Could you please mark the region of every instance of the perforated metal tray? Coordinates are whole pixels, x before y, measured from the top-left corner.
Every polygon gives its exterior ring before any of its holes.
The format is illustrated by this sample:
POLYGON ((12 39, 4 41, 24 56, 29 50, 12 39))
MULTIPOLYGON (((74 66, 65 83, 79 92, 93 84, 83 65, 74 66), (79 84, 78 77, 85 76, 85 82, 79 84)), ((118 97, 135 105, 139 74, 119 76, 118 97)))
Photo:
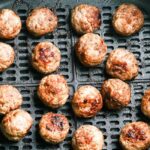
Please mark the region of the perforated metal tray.
POLYGON ((21 18, 23 25, 21 32, 18 37, 13 40, 5 41, 13 46, 16 52, 16 56, 14 65, 4 72, 0 74, 0 84, 11 84, 17 87, 21 92, 24 98, 22 108, 30 112, 34 120, 34 124, 28 135, 21 141, 17 143, 11 142, 4 138, 0 132, 0 150, 42 150, 40 149, 49 150, 67 150, 72 148, 70 143, 73 132, 82 124, 91 124, 95 125, 103 131, 105 139, 105 144, 103 150, 120 150, 118 140, 120 129, 125 123, 140 120, 150 123, 150 120, 144 117, 140 110, 140 103, 144 90, 150 87, 150 18, 143 8, 147 8, 148 2, 144 7, 144 1, 133 1, 142 7, 145 17, 145 22, 144 26, 140 32, 130 37, 119 37, 114 31, 111 25, 111 19, 113 10, 123 1, 115 0, 114 1, 108 0, 78 0, 80 1, 72 0, 33 0, 1 0, 0 5, 1 8, 7 7, 11 8, 17 12, 21 18), (140 69, 138 77, 134 80, 129 82, 132 88, 132 93, 131 104, 126 108, 120 111, 108 111, 104 109, 98 113, 96 117, 89 119, 78 119, 73 115, 70 103, 73 93, 79 85, 90 84, 96 87, 100 88, 103 80, 107 78, 105 71, 105 62, 97 67, 95 68, 86 68, 81 65, 74 54, 74 45, 78 37, 72 30, 70 26, 70 12, 72 7, 78 3, 89 3, 98 6, 102 11, 102 24, 101 29, 97 31, 105 40, 108 46, 108 53, 112 50, 118 47, 128 48, 135 54, 139 62, 140 69), (65 76, 71 89, 70 96, 66 105, 59 109, 55 110, 55 112, 62 113, 68 117, 70 124, 70 129, 69 134, 65 141, 57 145, 46 144, 40 137, 38 133, 38 124, 39 120, 43 114, 49 111, 53 111, 42 104, 38 98, 36 92, 37 86, 40 80, 43 76, 33 69, 29 60, 32 48, 39 42, 46 40, 51 41, 60 48, 62 56, 61 65, 57 73, 59 73, 65 76), (54 33, 38 38, 30 36, 26 30, 25 23, 26 18, 29 11, 36 6, 45 6, 53 9, 56 13, 59 19, 59 25, 57 29, 54 33))

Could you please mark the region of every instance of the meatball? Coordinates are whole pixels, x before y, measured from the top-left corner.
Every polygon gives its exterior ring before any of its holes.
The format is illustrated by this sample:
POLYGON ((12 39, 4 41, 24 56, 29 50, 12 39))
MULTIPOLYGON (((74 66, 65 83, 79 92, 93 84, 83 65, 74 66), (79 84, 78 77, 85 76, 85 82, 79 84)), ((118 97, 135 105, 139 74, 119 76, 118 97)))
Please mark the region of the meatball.
POLYGON ((12 141, 18 141, 22 139, 28 132, 31 127, 33 122, 32 118, 29 113, 23 110, 19 109, 11 111, 7 114, 6 115, 2 120, 1 125, 1 129, 3 133, 6 137, 7 138, 12 141))
POLYGON ((9 9, 1 9, 0 12, 0 38, 5 39, 12 39, 16 37, 20 32, 22 25, 20 18, 15 12, 9 9))
POLYGON ((22 96, 18 90, 14 87, 10 85, 0 85, 0 114, 3 115, 4 115, 12 110, 19 108, 21 106, 23 99, 22 101, 22 96))
POLYGON ((42 138, 47 142, 55 144, 62 142, 66 137, 69 131, 69 124, 68 120, 64 115, 60 114, 53 113, 49 112, 42 116, 42 117, 39 124, 39 131, 42 138))
POLYGON ((76 54, 80 61, 83 65, 91 67, 89 66, 95 66, 99 64, 103 61, 107 51, 107 47, 104 41, 99 35, 91 33, 88 33, 86 34, 81 37, 80 38, 77 42, 75 46, 76 54))
POLYGON ((96 127, 92 125, 81 125, 75 132, 72 139, 72 144, 73 150, 102 150, 103 144, 104 144, 104 140, 102 132, 96 127))
POLYGON ((10 45, 0 42, 0 72, 3 72, 4 71, 13 64, 15 56, 15 53, 13 49, 10 45))
POLYGON ((96 113, 102 109, 103 103, 101 95, 99 91, 94 87, 89 85, 84 85, 86 86, 81 86, 75 93, 73 97, 72 103, 72 107, 75 113, 78 117, 82 117, 87 118, 92 117, 96 115, 96 113))
POLYGON ((50 42, 46 41, 47 42, 42 42, 36 45, 32 52, 32 64, 34 68, 40 72, 45 74, 50 73, 56 71, 60 64, 61 58, 61 54, 59 49, 54 45, 50 42))
POLYGON ((109 109, 119 109, 126 106, 130 103, 131 91, 130 86, 126 83, 122 81, 119 79, 110 79, 105 81, 104 81, 103 85, 102 83, 101 93, 106 106, 109 109))
POLYGON ((123 4, 118 7, 115 12, 113 16, 112 23, 115 30, 118 34, 125 36, 129 36, 139 31, 142 27, 144 23, 144 16, 140 9, 136 6, 132 4, 126 4, 128 3, 124 4, 123 4))
POLYGON ((101 22, 100 9, 94 6, 85 4, 79 4, 81 5, 77 5, 72 11, 71 18, 71 22, 74 29, 77 33, 82 34, 93 32, 99 28, 101 24, 101 22))
POLYGON ((144 115, 150 118, 150 89, 146 90, 142 99, 141 105, 141 109, 144 115))
POLYGON ((120 135, 120 143, 123 149, 124 150, 147 150, 145 149, 149 148, 150 144, 150 129, 149 125, 143 122, 139 122, 141 121, 137 122, 134 122, 126 124, 122 129, 120 135))
POLYGON ((38 88, 38 95, 42 102, 46 105, 52 108, 57 108, 64 105, 66 102, 69 96, 69 88, 66 81, 64 77, 60 75, 58 75, 52 74, 54 75, 49 75, 45 77, 42 79, 38 88))
POLYGON ((41 36, 46 34, 50 32, 53 32, 57 26, 58 20, 57 16, 49 9, 44 7, 39 7, 37 8, 36 8, 32 10, 27 18, 26 23, 27 28, 30 33, 35 36, 41 36))
POLYGON ((128 50, 122 49, 115 49, 117 50, 113 50, 110 54, 107 61, 106 65, 106 69, 107 73, 113 77, 118 78, 122 80, 130 80, 134 78, 138 75, 138 70, 139 70, 138 66, 138 62, 135 57, 133 53, 129 52, 128 50))

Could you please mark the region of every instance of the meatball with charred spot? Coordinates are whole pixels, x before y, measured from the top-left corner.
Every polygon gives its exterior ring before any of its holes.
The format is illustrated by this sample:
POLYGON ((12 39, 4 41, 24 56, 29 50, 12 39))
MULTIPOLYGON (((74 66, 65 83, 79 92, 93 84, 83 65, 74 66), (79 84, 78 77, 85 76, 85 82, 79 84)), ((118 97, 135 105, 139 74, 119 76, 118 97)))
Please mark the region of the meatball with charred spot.
POLYGON ((105 104, 108 109, 121 109, 119 108, 125 107, 130 103, 131 91, 130 86, 126 83, 122 81, 119 79, 109 79, 105 81, 104 81, 103 85, 102 83, 101 93, 105 104))
POLYGON ((95 66, 102 63, 107 52, 107 47, 104 41, 98 34, 88 33, 80 37, 75 46, 76 54, 80 61, 84 66, 91 67, 95 66))
POLYGON ((134 78, 138 75, 139 68, 138 66, 138 62, 136 58, 133 53, 129 52, 128 50, 122 49, 118 49, 114 50, 110 53, 106 63, 106 69, 107 73, 113 77, 118 78, 122 80, 130 80, 134 78))
POLYGON ((20 140, 27 134, 31 127, 33 122, 33 120, 29 113, 23 110, 19 109, 11 111, 7 114, 6 115, 2 120, 1 125, 1 129, 3 133, 6 137, 7 138, 12 141, 18 141, 20 140))
POLYGON ((81 4, 76 6, 75 7, 72 11, 71 20, 72 25, 74 29, 77 33, 82 34, 93 32, 99 28, 101 24, 101 14, 100 9, 94 6, 85 4, 81 4))
POLYGON ((35 69, 40 72, 45 74, 50 73, 56 71, 60 64, 61 59, 61 55, 60 51, 55 45, 50 42, 46 41, 47 42, 42 42, 36 45, 32 52, 32 64, 35 69))
POLYGON ((42 116, 42 117, 39 124, 39 131, 42 138, 47 142, 55 144, 62 142, 66 137, 69 131, 69 124, 68 120, 65 116, 61 114, 57 114, 49 112, 49 113, 46 114, 42 116))
POLYGON ((145 150, 149 148, 150 146, 150 128, 148 124, 143 122, 139 122, 141 121, 137 122, 134 122, 126 124, 122 129, 120 135, 120 143, 123 149, 124 150, 145 150))
POLYGON ((65 79, 63 76, 59 75, 52 74, 47 76, 42 79, 38 88, 38 95, 40 99, 45 105, 50 107, 53 108, 57 108, 64 105, 66 102, 69 96, 69 88, 65 79))
POLYGON ((112 23, 115 30, 118 34, 125 36, 129 36, 139 31, 142 27, 144 23, 144 16, 142 12, 138 7, 133 4, 129 4, 125 3, 125 4, 120 5, 116 10, 114 13, 112 23))
POLYGON ((50 9, 43 7, 40 7, 36 8, 32 10, 27 18, 26 23, 27 28, 30 33, 35 36, 41 36, 46 34, 50 32, 53 32, 57 26, 58 22, 58 18, 57 17, 50 9))
POLYGON ((102 150, 104 144, 104 140, 103 133, 96 127, 92 125, 81 125, 75 132, 72 139, 72 144, 73 150, 102 150))
POLYGON ((97 112, 101 110, 103 105, 103 101, 100 93, 95 87, 88 85, 83 86, 79 87, 79 88, 75 93, 73 97, 72 103, 72 107, 75 113, 78 117, 82 117, 87 118, 95 116, 97 112))

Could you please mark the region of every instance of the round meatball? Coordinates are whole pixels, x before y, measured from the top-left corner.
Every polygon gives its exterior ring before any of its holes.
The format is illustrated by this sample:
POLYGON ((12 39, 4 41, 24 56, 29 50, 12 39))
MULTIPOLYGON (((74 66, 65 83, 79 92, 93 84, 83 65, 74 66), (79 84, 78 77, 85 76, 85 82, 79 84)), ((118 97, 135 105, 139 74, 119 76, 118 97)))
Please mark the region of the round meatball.
POLYGON ((42 102, 46 105, 52 108, 57 108, 64 105, 66 102, 69 96, 69 88, 66 81, 64 77, 60 75, 56 75, 52 74, 54 75, 49 75, 45 77, 42 79, 38 88, 38 95, 42 102))
POLYGON ((91 33, 88 33, 86 34, 81 37, 80 38, 77 42, 75 46, 76 54, 82 64, 89 67, 95 66, 99 64, 103 61, 107 51, 107 47, 104 41, 99 35, 91 33))
POLYGON ((1 129, 3 133, 6 137, 7 138, 12 141, 18 141, 20 140, 27 134, 31 127, 33 122, 33 120, 29 113, 23 110, 20 109, 14 110, 5 115, 1 123, 1 129))
POLYGON ((13 49, 10 45, 0 42, 0 72, 3 72, 4 71, 13 64, 15 56, 15 53, 13 49))
POLYGON ((94 87, 89 85, 84 85, 86 86, 81 86, 75 93, 73 97, 72 103, 72 107, 75 113, 78 117, 82 117, 87 118, 92 117, 96 115, 96 113, 102 109, 103 103, 101 95, 99 91, 94 87))
POLYGON ((0 85, 0 114, 3 115, 4 115, 12 110, 19 108, 21 106, 23 99, 22 101, 22 96, 18 90, 14 87, 10 85, 0 85))
POLYGON ((69 131, 69 124, 68 120, 64 115, 60 114, 53 113, 49 112, 42 116, 42 117, 39 124, 39 131, 42 138, 47 142, 55 144, 62 142, 66 137, 69 131))
POLYGON ((73 150, 102 150, 102 148, 104 144, 104 140, 102 132, 96 127, 92 125, 81 125, 75 132, 72 139, 72 144, 73 150))
POLYGON ((77 5, 72 11, 71 18, 71 22, 74 29, 77 33, 82 34, 93 32, 99 28, 101 24, 101 22, 100 9, 94 6, 85 4, 79 4, 81 5, 77 5))
POLYGON ((146 90, 142 99, 141 105, 141 109, 144 115, 150 118, 150 89, 146 90))
POLYGON ((150 129, 149 125, 143 122, 131 122, 133 123, 129 123, 124 126, 121 131, 120 136, 120 143, 123 149, 124 150, 147 150, 145 149, 149 148, 150 144, 150 129))
POLYGON ((53 32, 57 26, 58 20, 57 16, 49 9, 44 7, 39 7, 37 8, 36 8, 32 10, 27 18, 26 23, 27 28, 30 33, 35 36, 41 36, 46 34, 50 32, 53 32))
POLYGON ((122 49, 115 49, 117 50, 113 50, 110 54, 107 61, 106 65, 106 69, 107 73, 113 77, 118 78, 122 80, 130 80, 136 77, 138 74, 139 67, 138 66, 138 62, 135 57, 133 53, 129 52, 128 50, 122 49))
POLYGON ((61 58, 61 54, 59 49, 54 45, 50 42, 46 41, 47 42, 42 42, 36 45, 32 52, 32 64, 34 68, 40 72, 45 74, 50 73, 56 71, 60 64, 61 58))
POLYGON ((0 38, 5 39, 11 39, 16 37, 20 32, 22 25, 20 18, 15 12, 9 9, 1 9, 0 12, 0 38))
POLYGON ((104 100, 105 104, 108 109, 119 109, 126 106, 130 103, 131 91, 130 86, 126 83, 122 81, 119 79, 111 79, 104 81, 103 85, 102 83, 101 93, 104 100))
POLYGON ((125 36, 129 36, 139 31, 142 27, 144 23, 144 16, 140 9, 136 6, 132 4, 126 4, 128 3, 124 4, 123 4, 118 7, 115 12, 113 16, 113 18, 112 23, 115 30, 118 34, 125 36))

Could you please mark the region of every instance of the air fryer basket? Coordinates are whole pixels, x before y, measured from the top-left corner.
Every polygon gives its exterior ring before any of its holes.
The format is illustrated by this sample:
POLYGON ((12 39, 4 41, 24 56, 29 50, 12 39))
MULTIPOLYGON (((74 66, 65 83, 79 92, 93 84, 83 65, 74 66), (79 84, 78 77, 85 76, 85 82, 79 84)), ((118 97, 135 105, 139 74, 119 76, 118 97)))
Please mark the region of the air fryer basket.
POLYGON ((21 32, 14 40, 3 41, 10 44, 14 47, 16 53, 15 64, 3 73, 0 74, 0 84, 11 84, 17 87, 21 92, 24 98, 24 100, 22 108, 28 111, 32 116, 34 120, 34 125, 26 137, 22 141, 15 143, 9 141, 0 134, 0 150, 43 150, 41 149, 50 150, 66 150, 71 149, 71 138, 74 131, 82 124, 91 124, 96 126, 102 130, 105 138, 105 144, 103 150, 120 150, 118 141, 120 129, 128 122, 142 120, 150 123, 150 120, 144 117, 140 110, 140 103, 145 89, 150 88, 150 18, 148 15, 148 11, 146 12, 149 2, 145 0, 138 1, 134 0, 124 2, 133 2, 141 7, 144 13, 145 18, 145 22, 144 26, 140 32, 130 37, 122 37, 117 35, 112 28, 111 21, 112 14, 114 10, 122 1, 116 0, 113 1, 109 0, 52 0, 1 0, 0 4, 0 8, 4 8, 9 7, 18 13, 21 18, 23 25, 21 32), (126 108, 120 111, 108 111, 104 109, 98 113, 96 117, 89 119, 80 119, 75 117, 70 106, 70 102, 73 94, 77 87, 81 85, 90 84, 100 89, 102 82, 109 77, 107 77, 104 71, 106 59, 105 59, 104 63, 95 68, 85 68, 79 63, 74 53, 74 45, 78 37, 72 30, 70 23, 70 14, 72 7, 79 3, 86 3, 93 4, 99 7, 102 11, 101 15, 102 21, 101 29, 97 31, 105 40, 108 46, 108 53, 118 47, 126 48, 133 52, 138 59, 140 68, 138 77, 134 80, 129 82, 132 89, 132 96, 130 105, 126 108), (57 73, 64 75, 66 78, 70 87, 70 96, 66 105, 59 109, 53 110, 44 106, 38 98, 36 92, 38 83, 43 76, 31 67, 30 58, 32 48, 39 42, 47 40, 52 42, 60 48, 62 56, 61 65, 57 73), (49 111, 51 111, 65 114, 68 118, 70 123, 70 129, 69 134, 65 141, 57 145, 53 145, 45 143, 38 134, 38 122, 42 115, 49 111), (25 25, 26 17, 30 10, 38 6, 45 6, 54 10, 59 19, 59 26, 55 32, 39 38, 32 37, 27 31, 25 25))

